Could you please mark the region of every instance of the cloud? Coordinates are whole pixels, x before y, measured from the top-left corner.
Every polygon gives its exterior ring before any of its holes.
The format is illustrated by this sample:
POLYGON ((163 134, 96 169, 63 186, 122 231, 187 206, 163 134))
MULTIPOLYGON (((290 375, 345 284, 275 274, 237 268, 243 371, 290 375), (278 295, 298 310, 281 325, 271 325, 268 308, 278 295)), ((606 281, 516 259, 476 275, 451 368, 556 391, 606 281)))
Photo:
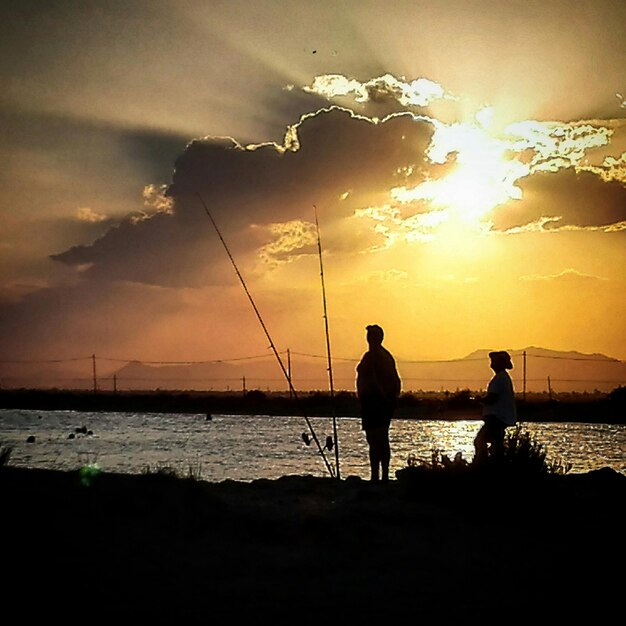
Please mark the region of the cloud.
POLYGON ((317 237, 314 223, 298 220, 293 220, 288 222, 270 224, 266 226, 256 226, 268 231, 274 239, 259 250, 259 257, 269 263, 293 260, 297 255, 314 253, 317 245, 317 237))
MULTIPOLYGON (((609 147, 615 128, 598 122, 566 124, 527 122, 509 126, 503 136, 490 135, 491 111, 482 108, 470 123, 446 123, 405 110, 380 118, 364 116, 344 107, 332 106, 305 114, 286 128, 282 141, 244 144, 231 137, 206 137, 190 141, 176 161, 171 185, 146 185, 143 210, 128 215, 93 243, 75 246, 51 257, 55 260, 84 270, 85 279, 129 281, 168 287, 199 287, 229 283, 233 273, 203 207, 207 207, 240 267, 247 273, 257 273, 316 252, 312 228, 313 206, 321 207, 324 217, 324 247, 329 253, 348 255, 388 250, 401 241, 416 244, 430 242, 447 222, 455 220, 508 234, 588 229, 617 232, 626 221, 626 189, 620 182, 623 160, 607 156, 601 166, 586 166, 585 158, 591 151, 609 147)), ((408 82, 388 75, 362 82, 331 75, 318 77, 309 90, 332 97, 349 94, 365 101, 389 99, 408 110, 450 95, 426 78, 408 82)))
POLYGON ((541 282, 543 283, 556 281, 561 282, 600 281, 607 281, 608 279, 603 277, 580 272, 572 268, 568 268, 556 274, 548 275, 530 275, 520 276, 518 280, 529 282, 541 282))
POLYGON ((574 122, 569 124, 550 122, 539 122, 532 120, 511 124, 505 129, 505 133, 511 138, 511 149, 522 154, 525 150, 532 156, 529 160, 529 172, 555 172, 561 169, 579 165, 589 152, 609 144, 614 131, 605 123, 574 122))
POLYGON ((626 185, 626 151, 618 158, 608 156, 605 158, 601 165, 582 165, 577 168, 578 171, 588 171, 597 175, 605 182, 618 181, 625 185, 626 185))
POLYGON ((614 233, 626 230, 626 220, 603 226, 591 226, 559 225, 562 219, 560 216, 554 217, 546 217, 544 216, 535 221, 521 226, 513 227, 503 231, 503 234, 508 235, 527 233, 544 233, 569 232, 580 231, 595 232, 614 233))
POLYGON ((385 286, 394 289, 405 286, 408 282, 409 276, 406 271, 395 269, 389 269, 387 270, 374 270, 367 272, 362 275, 357 277, 351 283, 352 286, 356 286, 360 288, 364 287, 369 289, 373 286, 385 286))
MULTIPOLYGON (((199 200, 205 202, 237 260, 249 267, 262 257, 268 260, 302 254, 309 241, 294 242, 294 225, 300 224, 300 237, 308 231, 301 226, 313 218, 313 204, 324 210, 325 248, 355 254, 370 246, 377 233, 352 231, 349 239, 344 238, 345 221, 353 216, 355 210, 369 206, 372 200, 386 196, 388 190, 398 182, 398 170, 409 164, 422 162, 433 131, 432 124, 409 115, 399 115, 377 122, 336 106, 306 116, 288 128, 283 143, 243 146, 231 138, 207 138, 191 141, 176 162, 172 183, 164 196, 150 189, 149 197, 168 202, 166 209, 138 218, 130 216, 91 245, 79 245, 52 257, 56 260, 71 265, 90 263, 87 277, 111 280, 127 280, 171 287, 198 286, 220 283, 232 273, 225 268, 223 251, 199 200), (339 200, 349 188, 350 194, 339 200)), ((416 167, 413 178, 425 177, 425 172, 416 167)))
POLYGON ((553 173, 540 172, 522 179, 518 183, 522 192, 521 199, 511 201, 492 213, 493 230, 515 233, 531 231, 554 231, 566 229, 619 230, 618 225, 626 220, 626 187, 614 180, 606 182, 594 174, 586 171, 575 172, 572 168, 553 173))
POLYGON ((409 82, 399 79, 394 76, 387 74, 362 82, 358 80, 349 78, 341 74, 326 74, 315 77, 311 84, 303 87, 303 91, 320 96, 332 101, 342 97, 351 97, 355 103, 362 104, 370 102, 379 104, 394 103, 401 105, 403 109, 410 107, 425 107, 437 100, 450 99, 456 99, 445 91, 443 87, 437 83, 425 78, 419 78, 409 82))
POLYGON ((140 180, 166 182, 170 180, 173 161, 185 147, 188 138, 166 131, 118 125, 72 116, 66 116, 43 111, 14 110, 0 105, 0 124, 4 131, 0 136, 0 155, 5 161, 0 176, 5 192, 0 201, 0 207, 9 200, 13 206, 17 203, 57 207, 55 213, 59 212, 58 205, 66 206, 66 214, 73 212, 76 205, 90 207, 96 212, 120 215, 120 207, 104 208, 103 198, 123 205, 128 197, 140 197, 141 191, 140 180))
POLYGON ((100 213, 94 212, 91 208, 87 207, 80 207, 76 213, 76 217, 80 222, 97 223, 102 222, 108 220, 107 216, 100 213))
MULTIPOLYGON (((418 242, 424 242, 431 241, 438 226, 448 220, 448 211, 441 210, 417 212, 404 219, 399 208, 388 205, 375 207, 369 207, 357 210, 354 214, 358 217, 370 220, 374 231, 382 236, 382 242, 374 245, 369 251, 374 251, 392 247, 397 241, 418 242)), ((415 203, 412 208, 416 208, 415 203)))
POLYGON ((135 335, 145 332, 158 318, 149 314, 149 310, 159 310, 159 317, 174 313, 180 305, 166 298, 161 290, 120 283, 107 285, 82 283, 74 286, 58 286, 53 289, 42 289, 26 295, 21 301, 0 306, 0 325, 3 331, 0 337, 0 346, 5 354, 22 355, 37 354, 44 350, 51 350, 51 358, 68 356, 77 357, 86 355, 76 352, 86 344, 101 348, 131 339, 135 335), (28 327, 28 333, 23 332, 28 327))

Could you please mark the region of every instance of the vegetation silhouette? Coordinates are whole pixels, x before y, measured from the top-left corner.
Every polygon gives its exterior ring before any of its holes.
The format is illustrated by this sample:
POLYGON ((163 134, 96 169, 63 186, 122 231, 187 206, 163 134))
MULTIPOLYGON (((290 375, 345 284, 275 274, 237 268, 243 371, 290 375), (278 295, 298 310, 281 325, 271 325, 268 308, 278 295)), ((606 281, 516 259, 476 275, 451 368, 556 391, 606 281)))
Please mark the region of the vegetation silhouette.
POLYGON ((466 460, 458 451, 452 460, 438 448, 433 448, 430 459, 421 459, 413 455, 409 455, 406 468, 397 471, 404 477, 412 474, 416 476, 437 473, 452 475, 494 473, 532 477, 552 475, 566 475, 571 469, 572 465, 558 457, 554 459, 548 458, 548 448, 520 424, 505 434, 502 453, 498 454, 491 452, 484 458, 475 458, 471 461, 466 460))
POLYGON ((519 424, 506 433, 502 450, 496 454, 491 451, 484 457, 476 457, 471 461, 464 459, 460 451, 452 458, 435 447, 429 459, 421 459, 410 454, 406 466, 396 472, 396 477, 408 498, 424 498, 432 500, 458 511, 474 510, 476 515, 510 514, 525 515, 524 506, 531 506, 533 510, 547 498, 552 498, 555 482, 564 479, 573 466, 560 458, 549 459, 547 447, 519 424))
POLYGON ((0 445, 0 468, 8 464, 13 450, 13 446, 0 445))
MULTIPOLYGON (((173 391, 154 390, 140 391, 99 391, 95 393, 83 390, 61 389, 0 389, 0 409, 67 410, 98 412, 144 412, 193 414, 268 415, 297 416, 303 407, 311 416, 330 416, 334 406, 337 415, 343 417, 359 417, 359 404, 355 393, 350 391, 335 392, 333 403, 328 392, 316 391, 302 393, 297 402, 286 392, 266 392, 254 389, 246 393, 185 390, 173 391)), ((526 399, 516 397, 520 422, 576 422, 626 424, 626 387, 619 386, 609 393, 557 393, 551 402, 545 393, 527 393, 526 399)), ((481 419, 481 407, 474 392, 467 388, 454 391, 430 392, 404 392, 399 395, 394 416, 403 419, 453 420, 481 419)))

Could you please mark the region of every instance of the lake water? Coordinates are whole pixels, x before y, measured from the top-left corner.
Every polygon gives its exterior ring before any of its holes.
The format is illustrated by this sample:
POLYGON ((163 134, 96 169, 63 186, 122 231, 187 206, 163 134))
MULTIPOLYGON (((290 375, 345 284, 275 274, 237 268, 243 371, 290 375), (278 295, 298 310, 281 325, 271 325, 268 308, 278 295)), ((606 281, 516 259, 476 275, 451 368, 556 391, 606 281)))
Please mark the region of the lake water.
MULTIPOLYGON (((23 467, 73 470, 88 464, 96 464, 104 471, 135 474, 166 467, 210 481, 232 480, 249 481, 259 478, 276 478, 289 474, 328 476, 329 472, 315 444, 308 447, 303 443, 302 432, 311 433, 303 417, 290 417, 214 415, 208 422, 205 415, 133 413, 96 413, 67 411, 0 410, 0 445, 13 447, 9 464, 23 467), (93 434, 75 432, 84 427, 93 434), (36 439, 33 443, 26 442, 30 435, 36 439)), ((571 472, 582 473, 607 466, 626 473, 626 425, 575 423, 529 423, 523 425, 547 448, 549 461, 559 459, 572 464, 571 472)), ((406 466, 409 455, 429 459, 434 447, 451 457, 459 450, 468 461, 473 457, 473 440, 482 423, 476 420, 442 421, 423 421, 394 419, 390 432, 392 451, 391 474, 406 466)), ((357 418, 337 418, 341 477, 352 475, 367 478, 369 473, 366 441, 357 418)), ((333 431, 332 419, 328 418, 308 418, 322 446, 333 431)), ((329 464, 334 464, 334 452, 325 451, 329 464)))

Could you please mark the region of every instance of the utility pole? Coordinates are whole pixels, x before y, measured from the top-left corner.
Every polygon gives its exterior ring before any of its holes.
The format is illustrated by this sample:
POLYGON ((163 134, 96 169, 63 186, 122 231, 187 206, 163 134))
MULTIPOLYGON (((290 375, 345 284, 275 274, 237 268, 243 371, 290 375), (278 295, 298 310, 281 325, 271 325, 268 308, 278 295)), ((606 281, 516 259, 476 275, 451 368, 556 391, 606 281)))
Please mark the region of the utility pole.
POLYGON ((116 374, 114 374, 113 377, 113 389, 114 393, 117 393, 117 381, 116 374))
POLYGON ((96 364, 96 358, 95 354, 92 354, 92 359, 93 379, 93 393, 95 394, 97 391, 97 385, 96 364))
POLYGON ((242 378, 242 386, 243 394, 245 397, 246 393, 246 379, 244 375, 242 378))
POLYGON ((549 396, 549 400, 552 401, 552 395, 551 380, 549 375, 547 378, 548 390, 549 396))
POLYGON ((523 354, 523 399, 525 402, 526 398, 526 351, 524 351, 523 354))
POLYGON ((290 400, 293 399, 293 384, 292 375, 291 362, 290 349, 287 349, 288 374, 289 390, 289 396, 290 400))

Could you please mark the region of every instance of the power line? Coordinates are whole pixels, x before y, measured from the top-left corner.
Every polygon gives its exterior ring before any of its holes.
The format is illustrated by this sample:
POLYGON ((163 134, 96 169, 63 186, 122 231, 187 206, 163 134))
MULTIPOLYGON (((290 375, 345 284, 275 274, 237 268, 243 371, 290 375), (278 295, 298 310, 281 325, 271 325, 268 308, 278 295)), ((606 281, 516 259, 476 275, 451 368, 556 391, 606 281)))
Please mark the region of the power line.
POLYGON ((625 363, 617 359, 606 358, 604 359, 600 358, 586 357, 570 357, 547 355, 531 354, 527 354, 527 357, 538 358, 561 360, 579 361, 592 362, 602 362, 607 364, 616 363, 625 363))
MULTIPOLYGON (((480 357, 463 357, 452 359, 411 360, 407 359, 396 359, 397 363, 412 364, 427 364, 450 363, 462 363, 480 361, 485 361, 485 356, 480 357)), ((578 361, 591 362, 601 362, 607 364, 624 364, 625 362, 620 360, 607 358, 605 359, 600 358, 566 357, 547 355, 526 354, 527 358, 537 358, 578 361)), ((326 356, 315 354, 291 351, 291 354, 304 357, 326 359, 326 356)), ((358 358, 333 357, 333 361, 340 361, 359 362, 358 358)), ((524 353, 512 353, 511 356, 522 356, 524 353)))
MULTIPOLYGON (((157 378, 116 376, 117 382, 142 381, 155 383, 174 382, 241 382, 241 377, 195 377, 191 378, 183 377, 167 377, 157 378)), ((403 381, 443 382, 468 383, 485 383, 486 379, 452 378, 443 378, 433 377, 429 378, 417 377, 403 377, 403 381)), ((551 382, 592 383, 626 385, 626 379, 618 380, 584 379, 562 379, 551 377, 551 382)), ((46 377, 50 380, 62 381, 88 382, 93 378, 55 375, 46 377)), ((263 382, 281 382, 283 378, 273 378, 248 376, 248 381, 263 382)), ((305 383, 318 382, 322 383, 326 380, 322 377, 316 378, 295 378, 298 382, 305 383)), ((2 376, 1 380, 8 381, 23 380, 24 376, 2 376)), ((108 381, 113 380, 114 376, 98 376, 98 381, 108 381)), ((545 382, 545 378, 528 378, 527 382, 545 382)), ((353 378, 339 377, 335 381, 353 381, 353 378)))
MULTIPOLYGON (((222 363, 265 358, 271 358, 271 354, 227 358, 200 360, 170 361, 153 361, 134 358, 118 358, 97 356, 98 360, 111 362, 132 363, 151 365, 181 365, 204 364, 222 363)), ((90 355, 86 357, 70 357, 62 359, 50 359, 14 360, 0 360, 0 364, 27 364, 56 363, 71 362, 85 360, 90 360, 94 357, 90 355)), ((281 354, 287 353, 282 351, 281 354)))
MULTIPOLYGON (((267 358, 271 358, 273 354, 258 354, 256 355, 226 358, 219 358, 199 360, 182 360, 178 361, 156 360, 147 360, 139 358, 128 358, 97 356, 97 360, 102 361, 133 364, 158 365, 184 365, 211 364, 235 362, 267 358)), ((0 364, 45 364, 74 362, 93 359, 93 355, 81 357, 72 357, 53 359, 0 359, 0 364)), ((599 362, 609 365, 625 365, 625 361, 610 358, 580 357, 573 357, 531 354, 527 354, 527 358, 535 358, 587 362, 599 362)), ((400 364, 428 364, 451 363, 465 363, 485 360, 485 357, 463 357, 452 359, 413 360, 409 359, 395 359, 400 364)), ((327 360, 327 355, 299 352, 291 350, 290 355, 327 360)), ((332 361, 358 362, 359 358, 341 357, 333 357, 332 361)), ((288 350, 282 350, 278 354, 287 354, 288 350)), ((512 356, 522 356, 522 354, 512 353, 512 356)))
POLYGON ((45 363, 60 363, 73 361, 90 360, 92 359, 92 355, 84 357, 73 357, 62 359, 44 359, 22 360, 8 360, 4 359, 0 360, 0 363, 34 364, 45 363))
MULTIPOLYGON (((222 359, 200 360, 174 361, 152 361, 136 359, 127 359, 103 357, 99 357, 97 359, 112 362, 136 363, 150 365, 181 365, 204 364, 208 364, 223 363, 241 361, 272 357, 271 353, 270 354, 259 355, 222 359)), ((287 353, 284 350, 281 354, 287 353)))

